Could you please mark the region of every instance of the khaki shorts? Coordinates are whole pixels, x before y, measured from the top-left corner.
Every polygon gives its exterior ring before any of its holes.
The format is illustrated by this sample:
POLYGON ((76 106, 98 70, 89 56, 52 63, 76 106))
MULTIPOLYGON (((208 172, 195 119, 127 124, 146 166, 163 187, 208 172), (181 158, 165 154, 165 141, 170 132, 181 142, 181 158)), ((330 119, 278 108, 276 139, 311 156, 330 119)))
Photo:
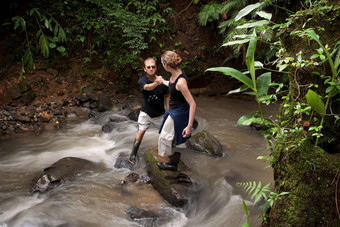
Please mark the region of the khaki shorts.
POLYGON ((174 122, 170 115, 169 115, 166 120, 164 124, 158 140, 158 155, 164 157, 169 156, 174 154, 174 150, 173 143, 175 133, 174 128, 174 122))
POLYGON ((148 126, 153 125, 158 128, 160 127, 163 117, 164 116, 160 116, 158 117, 152 118, 146 113, 142 111, 140 111, 138 118, 138 126, 139 130, 143 130, 145 131, 150 127, 148 126))

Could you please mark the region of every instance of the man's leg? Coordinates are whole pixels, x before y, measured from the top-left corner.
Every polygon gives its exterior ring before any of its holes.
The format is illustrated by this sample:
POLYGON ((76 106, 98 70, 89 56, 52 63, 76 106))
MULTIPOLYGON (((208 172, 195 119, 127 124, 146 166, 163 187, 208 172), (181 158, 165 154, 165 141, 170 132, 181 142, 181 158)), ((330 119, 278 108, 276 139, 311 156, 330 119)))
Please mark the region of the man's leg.
POLYGON ((129 161, 131 164, 135 164, 137 157, 137 153, 142 140, 144 135, 146 131, 144 130, 139 130, 134 141, 134 142, 131 154, 130 153, 129 161))
POLYGON ((138 123, 139 129, 136 135, 133 145, 132 151, 129 158, 129 162, 132 164, 135 164, 137 159, 137 153, 140 145, 142 141, 144 135, 147 129, 148 129, 152 119, 151 119, 149 115, 142 111, 141 111, 138 118, 138 123))

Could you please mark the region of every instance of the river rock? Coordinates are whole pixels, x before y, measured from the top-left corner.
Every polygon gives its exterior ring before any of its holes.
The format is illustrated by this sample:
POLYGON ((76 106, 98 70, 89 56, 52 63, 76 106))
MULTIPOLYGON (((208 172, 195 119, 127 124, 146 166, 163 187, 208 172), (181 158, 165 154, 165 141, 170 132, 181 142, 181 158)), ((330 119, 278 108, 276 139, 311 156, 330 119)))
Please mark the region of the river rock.
POLYGON ((165 200, 166 200, 171 204, 177 207, 183 207, 188 201, 188 200, 193 193, 193 190, 191 177, 192 173, 190 169, 180 160, 177 171, 162 170, 158 168, 157 163, 156 155, 157 151, 157 147, 155 147, 146 151, 145 154, 146 167, 147 173, 150 177, 153 188, 159 192, 165 200))
POLYGON ((221 157, 225 148, 212 134, 207 131, 202 131, 192 136, 186 143, 188 147, 189 148, 195 151, 196 151, 209 154, 216 157, 221 157))
POLYGON ((56 187, 62 183, 68 180, 72 179, 80 174, 91 172, 95 172, 105 169, 101 164, 90 161, 85 159, 74 157, 65 157, 54 163, 50 166, 46 168, 36 177, 32 181, 31 188, 31 192, 37 192, 44 193, 56 187))
POLYGON ((119 154, 114 165, 115 168, 120 169, 125 168, 131 170, 133 170, 137 165, 136 163, 135 165, 131 164, 128 160, 129 160, 129 154, 123 153, 123 152, 119 154))
POLYGON ((148 184, 152 182, 150 182, 150 177, 146 174, 140 175, 134 172, 132 172, 127 175, 124 180, 122 180, 120 184, 123 185, 127 184, 128 183, 144 184, 148 184))
POLYGON ((104 97, 100 97, 99 100, 98 107, 97 107, 99 112, 103 112, 106 111, 111 110, 112 106, 113 108, 113 103, 111 99, 108 97, 102 96, 104 97))
POLYGON ((102 130, 104 133, 108 133, 112 132, 115 127, 115 124, 112 122, 108 122, 110 123, 107 123, 102 126, 102 130))
POLYGON ((144 226, 153 226, 152 223, 156 220, 162 215, 153 211, 143 209, 135 207, 130 207, 130 208, 126 210, 126 214, 134 221, 138 222, 144 226))
POLYGON ((141 108, 137 108, 139 109, 136 109, 129 113, 127 116, 130 120, 137 121, 138 119, 138 118, 141 108))

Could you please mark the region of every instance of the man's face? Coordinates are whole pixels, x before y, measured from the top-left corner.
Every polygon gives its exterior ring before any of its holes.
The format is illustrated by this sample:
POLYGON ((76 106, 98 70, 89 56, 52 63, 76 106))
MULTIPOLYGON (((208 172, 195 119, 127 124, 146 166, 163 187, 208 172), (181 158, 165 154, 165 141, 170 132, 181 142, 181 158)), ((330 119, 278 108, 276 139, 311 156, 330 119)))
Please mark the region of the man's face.
POLYGON ((157 69, 156 64, 154 60, 147 60, 145 63, 144 71, 149 75, 152 76, 155 74, 157 69))

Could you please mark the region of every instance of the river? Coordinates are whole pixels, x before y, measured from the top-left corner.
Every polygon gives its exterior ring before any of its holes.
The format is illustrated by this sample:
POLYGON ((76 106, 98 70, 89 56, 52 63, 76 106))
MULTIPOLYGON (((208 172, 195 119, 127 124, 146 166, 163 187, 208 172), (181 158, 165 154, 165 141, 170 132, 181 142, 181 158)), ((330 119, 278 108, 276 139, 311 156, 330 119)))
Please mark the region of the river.
MULTIPOLYGON (((14 139, 0 139, 0 226, 115 226, 225 226, 229 227, 240 226, 247 220, 241 202, 245 200, 248 207, 251 226, 259 226, 262 220, 258 217, 261 212, 261 205, 252 206, 251 198, 243 190, 236 186, 236 182, 260 181, 263 185, 273 181, 273 174, 271 168, 265 168, 267 164, 255 158, 261 155, 268 155, 266 148, 267 143, 260 132, 246 127, 237 127, 236 122, 240 116, 257 109, 257 102, 248 100, 223 97, 195 97, 197 104, 196 118, 199 123, 198 127, 193 133, 203 130, 207 130, 217 138, 220 142, 228 147, 226 154, 221 158, 214 158, 207 155, 191 151, 182 152, 182 161, 194 171, 202 188, 199 193, 192 198, 184 208, 177 208, 170 205, 152 188, 151 184, 130 184, 122 186, 120 183, 130 171, 126 169, 117 169, 113 167, 120 152, 130 153, 132 142, 137 131, 136 122, 128 120, 121 123, 110 133, 103 133, 101 127, 108 117, 124 114, 120 112, 107 112, 95 120, 91 119, 77 124, 70 124, 64 129, 46 132, 38 136, 27 136, 14 139), (69 156, 78 157, 97 162, 102 162, 107 167, 106 171, 83 176, 65 183, 45 194, 29 194, 30 184, 34 175, 48 166, 62 158, 69 156), (126 210, 132 206, 155 211, 164 214, 154 222, 134 222, 126 215, 126 210)), ((138 155, 141 159, 139 167, 134 171, 141 174, 145 173, 142 157, 145 150, 156 145, 158 136, 156 127, 147 130, 138 155)), ((264 107, 266 111, 275 113, 275 110, 264 107)))

